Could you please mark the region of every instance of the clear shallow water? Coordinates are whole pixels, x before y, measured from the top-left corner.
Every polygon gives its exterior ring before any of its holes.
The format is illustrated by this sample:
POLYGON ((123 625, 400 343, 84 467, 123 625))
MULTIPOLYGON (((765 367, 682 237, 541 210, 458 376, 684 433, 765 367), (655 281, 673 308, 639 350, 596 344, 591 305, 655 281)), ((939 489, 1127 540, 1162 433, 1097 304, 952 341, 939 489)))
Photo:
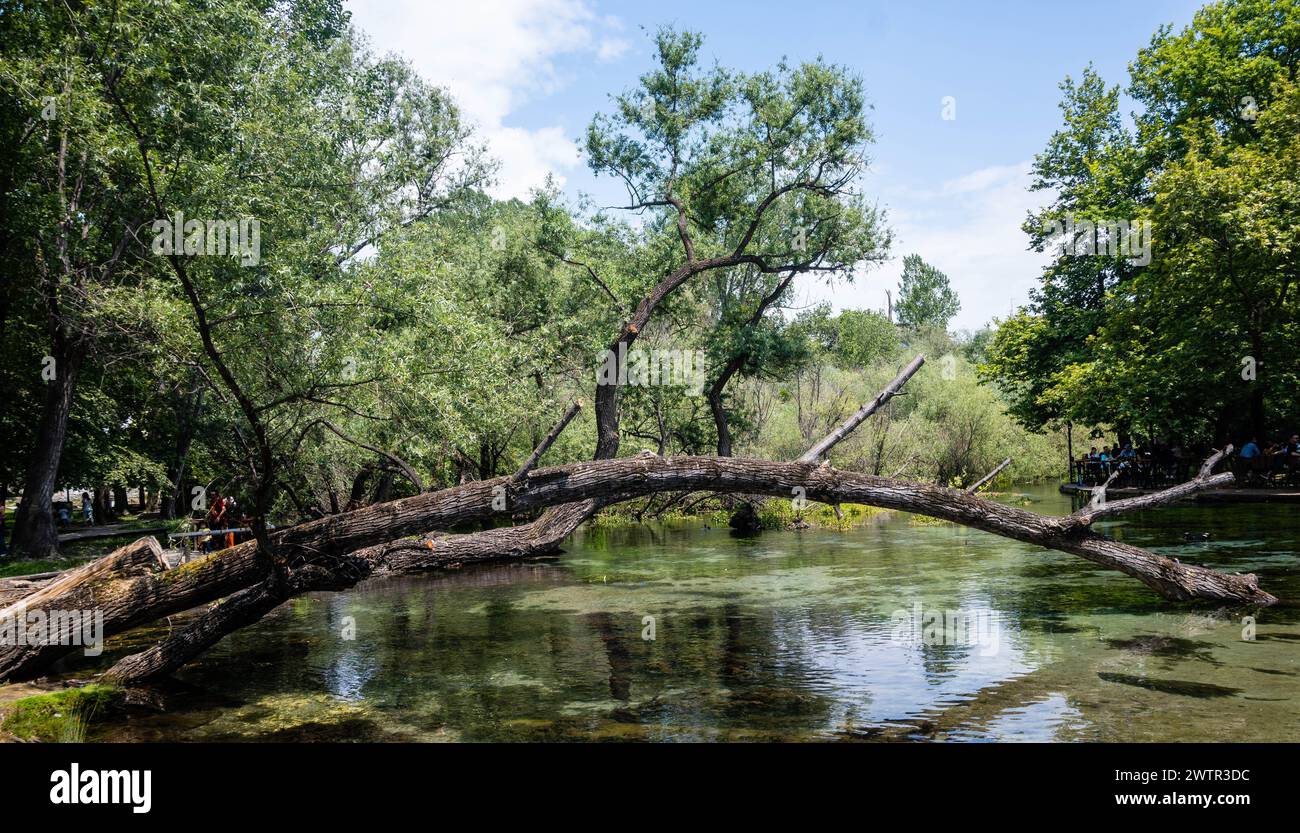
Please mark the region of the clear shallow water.
MULTIPOLYGON (((1240 614, 1161 601, 1135 581, 1072 557, 954 526, 886 512, 854 531, 771 532, 750 540, 697 526, 584 531, 554 560, 372 581, 349 592, 303 597, 226 640, 186 670, 165 714, 139 713, 99 725, 93 740, 820 740, 1300 740, 1300 615, 1291 607, 1260 612, 1254 641, 1243 641, 1240 614), (926 617, 958 612, 957 627, 937 628, 926 617)), ((1189 503, 1099 527, 1116 538, 1220 569, 1259 572, 1264 587, 1285 599, 1300 599, 1300 507, 1267 505, 1201 507, 1189 503), (1185 531, 1211 531, 1209 543, 1183 544, 1185 531)), ((1003 497, 1042 512, 1066 513, 1070 501, 1047 486, 1003 497)))

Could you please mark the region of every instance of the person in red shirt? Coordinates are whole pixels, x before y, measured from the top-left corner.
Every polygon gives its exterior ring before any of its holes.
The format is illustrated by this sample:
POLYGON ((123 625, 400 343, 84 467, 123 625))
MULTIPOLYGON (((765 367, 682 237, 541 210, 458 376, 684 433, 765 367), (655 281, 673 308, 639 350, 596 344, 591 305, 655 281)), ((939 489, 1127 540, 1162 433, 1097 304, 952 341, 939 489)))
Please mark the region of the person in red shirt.
MULTIPOLYGON (((225 516, 225 502, 219 492, 214 492, 213 499, 209 507, 207 517, 207 528, 213 532, 223 528, 225 516)), ((206 547, 207 551, 212 552, 221 548, 221 536, 213 534, 209 536, 206 547)))
MULTIPOLYGON (((234 527, 239 525, 239 520, 237 514, 237 502, 233 496, 229 496, 223 499, 223 522, 225 527, 234 527)), ((234 532, 230 532, 225 534, 225 546, 229 548, 234 546, 236 542, 236 536, 234 532)))

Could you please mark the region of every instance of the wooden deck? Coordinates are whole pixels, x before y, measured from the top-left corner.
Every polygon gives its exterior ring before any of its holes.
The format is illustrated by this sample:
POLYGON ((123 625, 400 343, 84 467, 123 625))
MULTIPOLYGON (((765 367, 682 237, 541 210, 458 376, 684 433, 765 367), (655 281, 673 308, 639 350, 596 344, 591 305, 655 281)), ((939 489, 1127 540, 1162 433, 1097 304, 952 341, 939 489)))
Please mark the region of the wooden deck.
POLYGON ((171 527, 165 526, 135 527, 128 524, 116 524, 112 525, 91 526, 79 528, 69 527, 63 527, 71 531, 61 532, 58 536, 59 544, 73 542, 134 535, 140 537, 169 532, 171 527))
MULTIPOLYGON (((1266 488, 1247 488, 1212 489, 1197 493, 1189 499, 1202 503, 1255 503, 1259 502, 1300 503, 1300 487, 1266 488)), ((1143 495, 1160 490, 1131 487, 1112 487, 1107 490, 1107 499, 1116 499, 1143 495)), ((1060 486, 1060 493, 1085 497, 1090 496, 1094 487, 1065 483, 1060 486)))

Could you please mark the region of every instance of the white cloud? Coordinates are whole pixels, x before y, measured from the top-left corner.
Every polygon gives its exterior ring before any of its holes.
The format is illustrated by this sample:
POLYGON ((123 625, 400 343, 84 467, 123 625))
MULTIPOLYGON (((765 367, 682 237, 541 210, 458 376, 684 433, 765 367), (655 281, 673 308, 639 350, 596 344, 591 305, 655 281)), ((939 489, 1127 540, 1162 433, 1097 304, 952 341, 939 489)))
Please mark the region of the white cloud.
POLYGON ((1022 181, 1026 182, 1029 174, 1029 163, 1025 162, 1020 164, 988 167, 945 181, 940 188, 941 192, 946 195, 975 193, 982 192, 1008 184, 1018 187, 1022 181))
POLYGON ((565 172, 580 162, 574 142, 559 125, 528 128, 507 125, 508 116, 524 102, 557 89, 566 82, 555 66, 555 58, 568 53, 587 53, 602 61, 615 60, 627 50, 628 43, 616 34, 622 27, 612 18, 596 16, 587 0, 480 0, 430 3, 425 0, 350 0, 354 23, 369 35, 377 51, 401 53, 430 81, 448 88, 501 163, 494 197, 526 196, 528 189, 540 185, 551 172, 562 186, 565 172))
POLYGON ((915 253, 947 274, 959 296, 963 308, 951 325, 955 329, 976 329, 995 317, 1005 318, 1012 307, 1025 303, 1049 257, 1027 249, 1028 239, 1021 229, 1026 213, 1048 201, 1046 194, 1028 191, 1031 177, 1029 161, 1016 164, 982 168, 942 182, 935 187, 886 189, 885 196, 895 237, 892 260, 857 277, 853 285, 838 284, 832 291, 819 287, 810 291, 813 298, 830 300, 836 309, 855 308, 885 309, 887 289, 896 293, 904 255, 915 253))
POLYGON ((491 152, 503 161, 499 184, 493 191, 495 196, 506 198, 513 196, 525 197, 529 188, 543 184, 548 173, 555 174, 557 183, 563 185, 564 177, 558 172, 571 169, 580 163, 580 155, 574 142, 558 125, 531 130, 513 127, 500 127, 493 131, 491 137, 491 152))
POLYGON ((607 38, 601 41, 597 50, 597 59, 604 62, 615 60, 620 57, 630 48, 630 44, 626 39, 614 37, 615 38, 607 38))

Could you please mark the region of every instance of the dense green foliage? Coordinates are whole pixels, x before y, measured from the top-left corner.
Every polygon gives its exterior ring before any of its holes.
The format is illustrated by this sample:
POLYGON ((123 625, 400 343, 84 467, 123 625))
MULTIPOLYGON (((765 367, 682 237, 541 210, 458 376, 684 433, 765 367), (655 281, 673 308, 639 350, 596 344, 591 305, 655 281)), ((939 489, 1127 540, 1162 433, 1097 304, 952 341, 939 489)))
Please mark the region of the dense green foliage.
POLYGON ((1300 422, 1300 333, 1297 329, 1297 223, 1300 193, 1296 71, 1300 56, 1300 5, 1292 0, 1224 0, 1201 9, 1187 30, 1159 30, 1130 66, 1129 94, 1140 106, 1130 126, 1120 113, 1119 87, 1110 87, 1090 68, 1062 84, 1064 124, 1035 161, 1036 187, 1056 192, 1054 202, 1024 226, 1039 250, 1061 246, 1028 306, 1000 324, 981 369, 1005 392, 1018 419, 1032 428, 1068 421, 1091 426, 1106 424, 1149 437, 1218 442, 1294 430, 1300 422), (1121 223, 1150 222, 1147 247, 1115 251, 1082 223, 1121 223))
MULTIPOLYGON (((592 171, 626 186, 627 205, 598 210, 546 187, 522 202, 488 197, 494 166, 446 92, 399 60, 373 55, 336 0, 131 0, 120 3, 0 9, 3 184, 0 201, 0 380, 8 394, 0 420, 0 497, 26 495, 16 534, 26 556, 54 554, 39 517, 63 484, 93 490, 99 520, 132 489, 164 517, 192 515, 214 491, 238 496, 242 515, 278 524, 516 469, 575 398, 589 405, 546 455, 548 462, 639 450, 794 457, 869 398, 917 351, 931 360, 900 397, 831 455, 837 466, 965 485, 1011 455, 1013 479, 1060 473, 1059 437, 1016 426, 1005 407, 1033 429, 1067 414, 1071 385, 1100 384, 1088 371, 1107 361, 1105 383, 1126 390, 1153 366, 1150 346, 1173 335, 1143 331, 1154 311, 1179 309, 1224 288, 1211 245, 1228 245, 1253 293, 1287 293, 1298 99, 1280 72, 1253 71, 1263 109, 1246 131, 1202 130, 1176 90, 1201 78, 1168 75, 1196 45, 1163 33, 1139 64, 1145 100, 1169 112, 1130 135, 1119 124, 1115 94, 1092 75, 1067 89, 1069 124, 1039 161, 1039 178, 1062 195, 1052 212, 1141 211, 1168 230, 1151 268, 1064 257, 1049 275, 1035 307, 990 333, 954 340, 946 329, 961 305, 946 276, 914 254, 904 259, 896 323, 879 311, 794 308, 798 282, 849 279, 888 258, 892 237, 884 216, 859 189, 873 136, 862 80, 822 60, 747 74, 704 63, 701 36, 667 29, 654 34, 655 64, 591 123, 583 144, 592 171), (607 347, 634 345, 637 350, 698 357, 698 377, 619 385, 616 395, 595 383, 607 347), (611 446, 595 412, 618 414, 611 446), (999 385, 981 385, 972 368, 980 361, 999 385), (1173 269, 1190 283, 1166 286, 1173 269)), ((1251 321, 1270 341, 1258 349, 1271 362, 1294 319, 1243 305, 1201 311, 1248 340, 1251 321)), ((1192 335, 1162 347, 1186 364, 1229 360, 1192 335)), ((1118 400, 1109 416, 1147 418, 1149 406, 1118 400)), ((1189 369, 1156 365, 1181 381, 1189 369)))

